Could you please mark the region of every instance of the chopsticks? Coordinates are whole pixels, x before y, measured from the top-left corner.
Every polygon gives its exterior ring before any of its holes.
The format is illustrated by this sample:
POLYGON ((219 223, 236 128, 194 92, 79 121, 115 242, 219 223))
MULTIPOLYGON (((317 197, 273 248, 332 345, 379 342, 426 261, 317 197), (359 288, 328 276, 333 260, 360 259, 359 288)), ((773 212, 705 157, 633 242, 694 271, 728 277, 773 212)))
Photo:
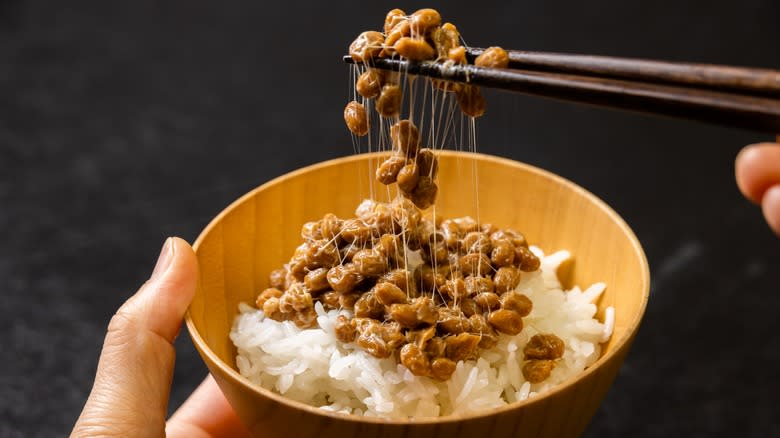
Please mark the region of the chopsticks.
MULTIPOLYGON (((508 51, 510 60, 509 69, 499 69, 429 62, 414 62, 390 58, 378 58, 371 61, 372 67, 509 91, 611 108, 693 120, 765 132, 780 133, 780 71, 772 70, 696 64, 677 63, 597 56, 515 51, 508 51)), ((468 50, 467 56, 472 60, 484 49, 474 48, 468 50)), ((354 63, 351 57, 345 55, 344 62, 354 63)))
MULTIPOLYGON (((722 66, 705 64, 681 63, 601 56, 508 50, 510 68, 524 68, 532 70, 557 72, 639 80, 661 83, 686 85, 774 97, 780 97, 780 71, 768 69, 722 66)), ((471 62, 486 50, 481 48, 467 48, 467 59, 471 62)))

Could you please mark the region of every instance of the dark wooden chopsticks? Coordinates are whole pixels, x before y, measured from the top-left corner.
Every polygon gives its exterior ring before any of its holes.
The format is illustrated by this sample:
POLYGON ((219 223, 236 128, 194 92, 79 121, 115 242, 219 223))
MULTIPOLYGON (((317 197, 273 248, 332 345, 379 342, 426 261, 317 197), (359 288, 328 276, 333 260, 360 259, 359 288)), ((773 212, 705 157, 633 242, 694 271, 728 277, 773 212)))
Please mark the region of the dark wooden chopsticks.
MULTIPOLYGON (((458 82, 581 103, 666 116, 689 119, 765 132, 780 133, 780 70, 760 69, 654 61, 597 56, 515 51, 509 51, 510 65, 507 69, 482 68, 471 65, 449 65, 431 62, 412 62, 396 59, 380 58, 372 60, 372 67, 458 82)), ((471 48, 466 55, 473 59, 481 53, 483 49, 471 48)), ((349 56, 344 56, 345 62, 353 62, 349 56)))
MULTIPOLYGON (((589 75, 617 78, 640 80, 648 82, 685 85, 773 97, 780 97, 780 71, 768 69, 724 66, 704 64, 682 63, 616 57, 508 50, 510 68, 589 75)), ((467 57, 470 63, 485 50, 481 48, 468 48, 467 57)))

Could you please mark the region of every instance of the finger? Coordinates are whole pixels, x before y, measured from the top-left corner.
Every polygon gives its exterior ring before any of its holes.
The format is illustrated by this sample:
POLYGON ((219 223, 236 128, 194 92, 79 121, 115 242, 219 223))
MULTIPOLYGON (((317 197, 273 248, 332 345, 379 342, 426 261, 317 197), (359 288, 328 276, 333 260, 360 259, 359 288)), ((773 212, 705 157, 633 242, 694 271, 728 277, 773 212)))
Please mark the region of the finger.
POLYGON ((209 375, 168 421, 166 428, 167 438, 186 438, 251 437, 230 406, 211 375, 209 375))
POLYGON ((776 184, 767 190, 764 194, 762 200, 762 210, 766 220, 769 225, 776 234, 780 237, 780 184, 776 184))
POLYGON ((99 361, 94 386, 71 436, 93 436, 97 435, 131 437, 140 436, 163 436, 175 354, 172 343, 178 332, 185 311, 194 294, 198 272, 196 257, 191 247, 183 239, 169 238, 164 245, 153 274, 137 293, 121 306, 110 322, 99 361))
POLYGON ((780 144, 762 143, 745 147, 737 156, 735 164, 735 171, 737 183, 741 191, 747 198, 756 203, 760 203, 765 192, 773 185, 780 183, 780 144))

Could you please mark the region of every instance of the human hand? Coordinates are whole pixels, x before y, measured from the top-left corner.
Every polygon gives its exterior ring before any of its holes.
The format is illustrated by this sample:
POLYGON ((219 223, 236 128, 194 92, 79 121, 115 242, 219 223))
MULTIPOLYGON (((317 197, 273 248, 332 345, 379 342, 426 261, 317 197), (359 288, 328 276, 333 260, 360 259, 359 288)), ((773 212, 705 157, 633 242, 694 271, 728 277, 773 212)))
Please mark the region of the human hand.
POLYGON ((229 437, 244 437, 249 435, 211 377, 207 377, 166 424, 167 408, 175 357, 174 341, 179 331, 184 314, 194 295, 198 273, 197 259, 189 244, 180 238, 169 238, 165 243, 151 277, 116 313, 109 324, 98 366, 93 388, 70 437, 165 437, 184 437, 203 438, 224 436, 229 437))
POLYGON ((735 164, 735 172, 737 183, 742 193, 750 200, 761 205, 766 221, 776 234, 780 235, 780 143, 761 143, 745 147, 738 155, 735 164))

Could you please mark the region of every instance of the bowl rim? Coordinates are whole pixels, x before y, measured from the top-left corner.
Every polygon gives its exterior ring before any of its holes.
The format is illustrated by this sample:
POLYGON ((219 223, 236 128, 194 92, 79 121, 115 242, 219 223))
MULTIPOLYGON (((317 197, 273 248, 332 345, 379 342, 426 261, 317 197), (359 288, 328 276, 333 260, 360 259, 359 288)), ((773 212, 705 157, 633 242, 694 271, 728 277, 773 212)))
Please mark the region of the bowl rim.
MULTIPOLYGON (((219 368, 225 377, 248 390, 294 409, 306 411, 312 414, 328 417, 335 420, 388 425, 437 424, 473 420, 509 412, 530 404, 541 403, 572 386, 576 382, 593 373, 603 364, 611 360, 620 352, 627 348, 626 344, 632 341, 638 329, 647 307, 650 288, 650 274, 649 265, 643 249, 636 235, 618 213, 598 197, 575 183, 563 177, 538 167, 511 159, 487 154, 461 151, 439 150, 437 154, 459 158, 474 159, 494 162, 515 167, 539 176, 557 181, 571 188, 590 200, 616 223, 628 237, 635 251, 639 254, 642 267, 640 308, 634 319, 627 324, 628 329, 625 336, 617 341, 607 354, 601 356, 590 366, 580 373, 556 385, 542 394, 496 408, 482 410, 471 413, 432 417, 408 418, 389 418, 362 416, 329 411, 294 400, 250 382, 235 369, 220 359, 208 345, 196 328, 189 307, 185 315, 185 322, 192 341, 204 360, 219 368)), ((389 152, 373 152, 352 155, 323 161, 294 170, 274 178, 249 191, 234 201, 211 220, 194 242, 193 248, 196 253, 203 240, 222 220, 228 214, 260 191, 289 179, 295 178, 302 174, 335 165, 356 161, 379 158, 389 155, 389 152)))

